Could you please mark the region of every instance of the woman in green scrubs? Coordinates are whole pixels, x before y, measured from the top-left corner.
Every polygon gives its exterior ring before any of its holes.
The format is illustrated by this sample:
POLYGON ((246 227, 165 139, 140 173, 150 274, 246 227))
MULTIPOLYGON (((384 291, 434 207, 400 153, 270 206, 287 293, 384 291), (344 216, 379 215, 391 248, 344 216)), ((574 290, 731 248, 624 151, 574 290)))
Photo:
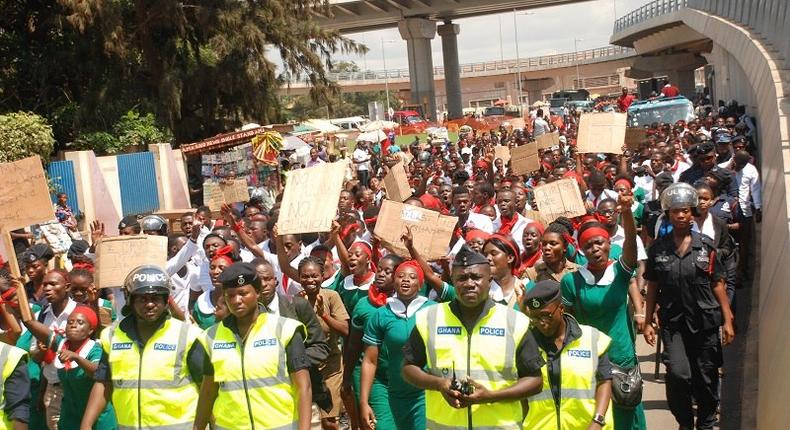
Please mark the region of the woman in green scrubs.
POLYGON ((375 375, 378 371, 380 363, 387 367, 386 372, 389 385, 389 404, 396 430, 413 430, 426 429, 424 391, 416 388, 403 380, 400 373, 403 357, 402 348, 406 343, 415 324, 414 314, 421 309, 436 303, 420 295, 419 291, 424 282, 424 274, 418 263, 412 259, 399 265, 395 272, 395 282, 396 296, 388 299, 387 305, 376 310, 366 325, 363 341, 366 345, 362 368, 360 404, 360 412, 363 428, 373 428, 370 423, 375 423, 375 428, 385 428, 378 423, 378 416, 368 403, 375 375), (380 352, 383 348, 388 352, 387 362, 380 359, 380 352))
MULTIPOLYGON (((639 365, 635 350, 627 303, 629 284, 637 263, 636 227, 631 208, 633 204, 633 196, 629 193, 619 195, 618 207, 625 232, 625 239, 621 255, 616 261, 609 258, 611 249, 609 233, 602 224, 595 222, 585 223, 579 231, 579 244, 588 262, 576 272, 567 274, 562 278, 561 285, 564 304, 581 324, 593 326, 608 335, 612 340, 609 350, 609 358, 613 364, 625 369, 629 369, 639 365)), ((613 408, 614 424, 615 430, 646 430, 644 408, 641 403, 634 408, 624 408, 614 403, 613 408)))

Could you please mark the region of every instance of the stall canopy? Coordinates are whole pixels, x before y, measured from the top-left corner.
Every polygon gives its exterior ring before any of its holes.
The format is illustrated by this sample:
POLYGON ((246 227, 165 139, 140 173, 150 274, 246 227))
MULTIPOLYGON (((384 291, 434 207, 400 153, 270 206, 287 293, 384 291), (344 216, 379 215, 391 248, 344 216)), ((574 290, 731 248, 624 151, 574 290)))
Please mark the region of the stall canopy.
POLYGON ((294 131, 318 131, 322 133, 335 133, 341 131, 342 129, 326 120, 315 119, 311 119, 301 123, 294 131))
POLYGON ((381 142, 387 139, 387 135, 381 130, 377 130, 368 132, 364 133, 360 133, 355 140, 359 141, 372 142, 381 142))
POLYGON ((391 121, 381 120, 377 120, 363 125, 358 128, 362 132, 369 132, 379 130, 392 130, 398 127, 399 125, 398 123, 391 121))
POLYGON ((283 135, 285 142, 283 150, 296 150, 308 146, 306 142, 298 137, 293 135, 283 135))

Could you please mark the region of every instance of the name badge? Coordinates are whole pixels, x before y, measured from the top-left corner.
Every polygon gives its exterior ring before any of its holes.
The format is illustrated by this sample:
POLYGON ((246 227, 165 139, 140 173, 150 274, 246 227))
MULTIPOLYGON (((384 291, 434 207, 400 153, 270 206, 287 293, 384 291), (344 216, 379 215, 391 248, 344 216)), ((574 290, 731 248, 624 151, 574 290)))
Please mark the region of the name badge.
POLYGON ((439 326, 441 327, 437 327, 437 334, 442 335, 460 335, 462 331, 460 326, 439 326))
POLYGON ((114 350, 130 350, 132 347, 132 342, 124 342, 122 343, 113 343, 111 349, 114 350))
POLYGON ((235 349, 237 343, 235 342, 214 342, 213 347, 213 349, 217 350, 218 349, 235 349))
POLYGON ((258 347, 276 346, 277 344, 277 339, 275 338, 269 338, 267 339, 263 339, 257 340, 253 343, 253 347, 257 348, 258 347))
POLYGON ((483 326, 485 327, 480 327, 479 332, 480 335, 505 337, 505 329, 503 328, 491 327, 487 327, 483 326))
POLYGON ((572 349, 567 352, 569 357, 586 358, 590 358, 591 356, 591 352, 590 350, 586 350, 572 349))
POLYGON ((154 346, 154 350, 159 351, 174 351, 176 350, 176 346, 175 344, 155 343, 154 346))

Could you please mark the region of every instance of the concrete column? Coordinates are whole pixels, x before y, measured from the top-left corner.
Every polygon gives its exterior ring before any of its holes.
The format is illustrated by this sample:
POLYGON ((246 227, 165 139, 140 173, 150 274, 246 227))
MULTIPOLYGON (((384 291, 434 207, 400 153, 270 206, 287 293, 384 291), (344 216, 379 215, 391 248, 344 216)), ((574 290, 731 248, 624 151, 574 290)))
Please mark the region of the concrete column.
POLYGON ((408 60, 409 64, 411 103, 420 104, 423 108, 427 120, 436 121, 436 106, 431 44, 436 32, 436 26, 435 22, 422 18, 408 18, 399 22, 398 26, 401 36, 407 43, 408 60))
POLYGON ((668 74, 669 81, 676 86, 680 90, 680 94, 690 99, 694 98, 696 92, 694 70, 679 70, 677 71, 670 71, 668 74))
POLYGON ((458 54, 457 36, 461 27, 457 24, 453 24, 446 20, 444 24, 438 27, 438 32, 442 40, 442 45, 444 72, 448 119, 452 120, 463 117, 462 107, 460 69, 458 54))

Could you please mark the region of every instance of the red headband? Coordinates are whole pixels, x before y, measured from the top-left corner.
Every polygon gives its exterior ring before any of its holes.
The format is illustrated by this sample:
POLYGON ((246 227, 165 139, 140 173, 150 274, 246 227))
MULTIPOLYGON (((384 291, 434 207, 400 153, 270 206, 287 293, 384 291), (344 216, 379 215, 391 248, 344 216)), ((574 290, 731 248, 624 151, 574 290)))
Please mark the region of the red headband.
POLYGON ((222 259, 229 265, 233 264, 233 260, 229 256, 233 251, 233 247, 230 245, 226 245, 216 250, 214 256, 211 261, 214 261, 222 259))
POLYGON ((80 305, 75 307, 71 314, 79 313, 83 315, 93 330, 98 326, 98 318, 95 312, 91 307, 80 305))
POLYGON ((14 308, 18 308, 19 305, 18 300, 10 300, 16 292, 16 287, 11 287, 0 295, 0 304, 7 304, 14 308))
POLYGON ((414 260, 407 260, 402 263, 396 268, 395 272, 396 274, 405 268, 410 267, 414 269, 417 274, 419 283, 422 286, 424 282, 424 276, 425 278, 424 272, 420 265, 414 260))
POLYGON ((520 268, 521 262, 520 253, 517 247, 509 237, 499 234, 492 234, 488 240, 497 239, 501 242, 505 244, 511 251, 514 257, 513 266, 511 271, 515 276, 518 271, 519 266, 520 268))
POLYGON ((609 240, 610 236, 608 231, 601 227, 591 227, 586 229, 580 234, 579 239, 579 245, 583 249, 588 241, 595 237, 603 237, 607 240, 609 240))
POLYGON ((618 184, 622 184, 626 186, 629 190, 632 189, 632 185, 630 181, 627 179, 623 178, 616 180, 613 187, 616 188, 618 184))
POLYGON ((490 236, 489 234, 479 229, 472 229, 468 231, 467 232, 464 239, 467 242, 477 239, 482 239, 483 241, 487 240, 490 236))
POLYGON ((367 254, 369 258, 372 258, 372 246, 366 242, 362 241, 355 241, 349 248, 349 250, 354 247, 357 246, 357 247, 361 247, 363 251, 367 254))
POLYGON ((541 236, 545 233, 545 228, 543 224, 538 221, 533 221, 526 225, 525 229, 528 228, 533 227, 538 231, 541 236))

